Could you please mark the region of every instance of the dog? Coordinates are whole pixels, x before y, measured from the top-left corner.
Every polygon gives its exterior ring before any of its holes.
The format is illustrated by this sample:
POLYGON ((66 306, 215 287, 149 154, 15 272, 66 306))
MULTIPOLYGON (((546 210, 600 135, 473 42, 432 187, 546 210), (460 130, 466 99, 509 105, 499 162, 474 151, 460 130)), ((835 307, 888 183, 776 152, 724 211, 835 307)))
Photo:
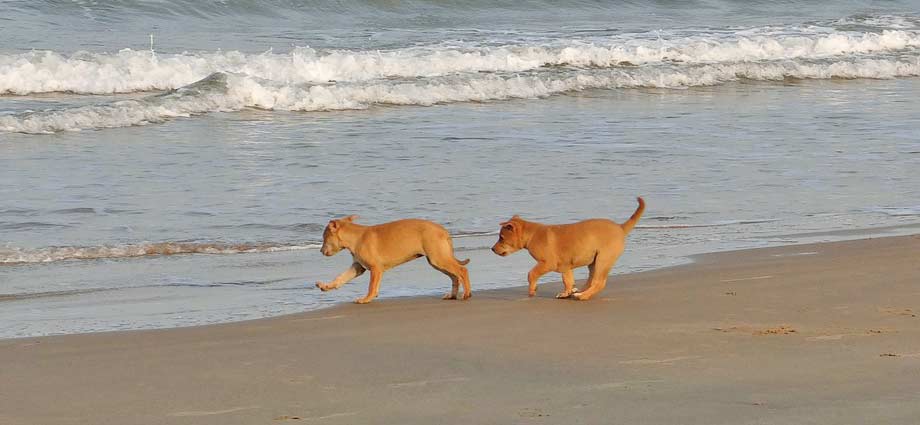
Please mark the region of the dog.
POLYGON ((564 290, 556 295, 557 299, 573 296, 579 300, 589 300, 606 286, 608 273, 624 250, 626 236, 636 225, 645 209, 645 201, 638 196, 638 208, 627 221, 621 225, 607 219, 591 219, 571 224, 557 225, 546 225, 524 220, 517 215, 513 216, 509 221, 502 223, 498 240, 492 248, 493 252, 501 256, 506 256, 521 249, 527 249, 537 263, 528 274, 529 296, 535 296, 537 280, 543 275, 553 270, 563 275, 564 290), (583 291, 578 291, 574 286, 573 268, 588 266, 589 276, 583 291))
POLYGON ((442 299, 457 299, 459 286, 462 282, 464 291, 461 299, 465 300, 471 298, 471 286, 466 265, 470 260, 459 261, 454 256, 451 236, 445 228, 438 224, 429 221, 417 219, 407 219, 371 226, 365 226, 354 223, 357 216, 353 215, 347 217, 330 221, 324 230, 321 251, 324 256, 332 256, 344 249, 351 251, 354 261, 350 268, 338 276, 330 283, 317 282, 316 286, 324 292, 338 288, 368 270, 371 274, 367 296, 355 300, 355 303, 364 304, 371 302, 378 294, 381 277, 385 271, 412 260, 425 256, 432 267, 450 277, 452 281, 452 291, 442 299))

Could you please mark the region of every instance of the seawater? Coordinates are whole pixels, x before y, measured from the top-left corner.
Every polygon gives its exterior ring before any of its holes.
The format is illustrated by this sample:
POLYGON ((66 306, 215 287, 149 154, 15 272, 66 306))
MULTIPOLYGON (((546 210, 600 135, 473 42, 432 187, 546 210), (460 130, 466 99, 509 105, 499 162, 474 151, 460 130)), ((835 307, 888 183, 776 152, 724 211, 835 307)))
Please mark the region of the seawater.
MULTIPOLYGON (((695 253, 842 238, 829 232, 866 229, 861 235, 912 232, 920 222, 920 79, 920 4, 916 2, 741 2, 721 0, 685 2, 336 2, 162 1, 105 1, 84 2, 0 1, 0 337, 194 325, 285 314, 349 301, 366 291, 366 276, 336 292, 320 293, 312 283, 332 278, 350 263, 347 253, 325 259, 317 250, 327 220, 354 213, 367 225, 410 216, 440 221, 454 234, 459 258, 469 258, 474 290, 524 284, 532 261, 525 253, 502 259, 488 251, 500 222, 515 214, 547 223, 594 217, 626 220, 642 194, 649 205, 610 281, 615 289, 616 274, 678 264, 695 253)), ((436 295, 447 290, 450 282, 419 260, 385 274, 380 296, 436 295)))

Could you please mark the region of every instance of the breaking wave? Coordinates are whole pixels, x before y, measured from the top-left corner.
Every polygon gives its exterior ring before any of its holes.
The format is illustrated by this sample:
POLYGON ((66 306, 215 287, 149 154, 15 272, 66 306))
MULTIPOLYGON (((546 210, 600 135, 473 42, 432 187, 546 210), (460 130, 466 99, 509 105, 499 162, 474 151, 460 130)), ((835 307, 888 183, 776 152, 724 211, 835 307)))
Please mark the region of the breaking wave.
POLYGON ((889 29, 880 33, 833 33, 773 35, 774 30, 759 29, 726 36, 703 36, 663 38, 659 32, 613 37, 609 39, 561 40, 546 43, 480 47, 440 45, 383 51, 319 51, 308 48, 296 48, 287 54, 226 52, 197 54, 187 53, 166 55, 127 49, 111 54, 81 52, 68 56, 48 51, 36 51, 13 55, 0 55, 0 93, 21 95, 52 92, 68 92, 82 94, 104 94, 176 89, 195 82, 217 72, 240 74, 289 85, 324 83, 331 81, 365 81, 386 78, 432 77, 471 72, 519 72, 554 66, 607 67, 652 64, 664 62, 690 64, 827 58, 832 56, 888 52, 920 47, 920 32, 889 29))
POLYGON ((371 83, 344 83, 287 85, 238 74, 215 73, 203 80, 165 94, 104 104, 0 116, 0 130, 27 133, 45 133, 131 126, 162 122, 172 118, 192 116, 211 112, 236 111, 246 108, 285 111, 324 111, 364 109, 374 105, 407 105, 426 106, 457 102, 484 102, 520 98, 539 98, 564 93, 595 89, 636 88, 680 88, 717 85, 740 80, 781 81, 787 79, 871 78, 882 79, 920 75, 920 55, 898 59, 862 59, 812 63, 788 61, 762 63, 758 62, 648 68, 643 67, 593 70, 557 70, 553 72, 504 75, 450 76, 413 82, 399 81, 375 81, 371 83))
POLYGON ((369 108, 374 105, 409 105, 426 106, 455 102, 484 102, 520 98, 537 98, 592 89, 653 88, 675 89, 724 84, 739 80, 778 81, 789 79, 884 79, 920 76, 920 31, 889 16, 881 22, 892 28, 873 32, 848 31, 819 26, 761 27, 738 30, 711 30, 697 34, 653 32, 596 37, 528 40, 502 44, 451 42, 382 51, 292 49, 289 53, 248 54, 239 52, 160 54, 149 51, 123 50, 113 54, 80 52, 68 56, 46 50, 0 56, 0 94, 27 95, 52 92, 91 94, 162 92, 113 102, 0 115, 0 132, 45 133, 142 125, 213 112, 238 111, 245 108, 284 111, 327 111, 369 108))

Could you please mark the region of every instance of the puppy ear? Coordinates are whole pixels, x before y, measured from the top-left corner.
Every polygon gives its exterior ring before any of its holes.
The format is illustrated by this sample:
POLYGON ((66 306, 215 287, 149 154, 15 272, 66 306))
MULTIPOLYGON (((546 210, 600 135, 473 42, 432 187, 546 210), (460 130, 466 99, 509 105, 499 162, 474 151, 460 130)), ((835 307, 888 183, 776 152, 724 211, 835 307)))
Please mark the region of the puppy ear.
POLYGON ((513 231, 514 230, 514 226, 513 225, 509 223, 506 223, 502 225, 503 230, 513 231))
POLYGON ((360 217, 357 215, 350 215, 346 217, 341 219, 343 221, 349 222, 349 223, 360 217))
POLYGON ((327 227, 330 231, 334 232, 338 230, 339 224, 336 220, 332 220, 328 223, 327 227))

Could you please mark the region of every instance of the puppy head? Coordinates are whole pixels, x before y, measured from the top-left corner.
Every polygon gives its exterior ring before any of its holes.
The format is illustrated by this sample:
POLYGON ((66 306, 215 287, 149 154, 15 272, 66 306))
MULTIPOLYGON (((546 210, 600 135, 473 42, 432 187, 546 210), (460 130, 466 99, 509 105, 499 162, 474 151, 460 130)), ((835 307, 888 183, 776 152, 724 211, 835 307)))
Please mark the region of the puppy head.
POLYGON ((343 242, 340 236, 340 232, 343 226, 353 221, 358 216, 352 215, 347 217, 330 221, 324 230, 323 235, 323 243, 321 249, 321 253, 326 256, 330 256, 334 255, 343 249, 343 242))
POLYGON ((519 250, 524 247, 523 234, 523 221, 519 216, 515 215, 509 221, 501 223, 501 227, 498 240, 492 248, 493 252, 501 256, 506 256, 519 250))

